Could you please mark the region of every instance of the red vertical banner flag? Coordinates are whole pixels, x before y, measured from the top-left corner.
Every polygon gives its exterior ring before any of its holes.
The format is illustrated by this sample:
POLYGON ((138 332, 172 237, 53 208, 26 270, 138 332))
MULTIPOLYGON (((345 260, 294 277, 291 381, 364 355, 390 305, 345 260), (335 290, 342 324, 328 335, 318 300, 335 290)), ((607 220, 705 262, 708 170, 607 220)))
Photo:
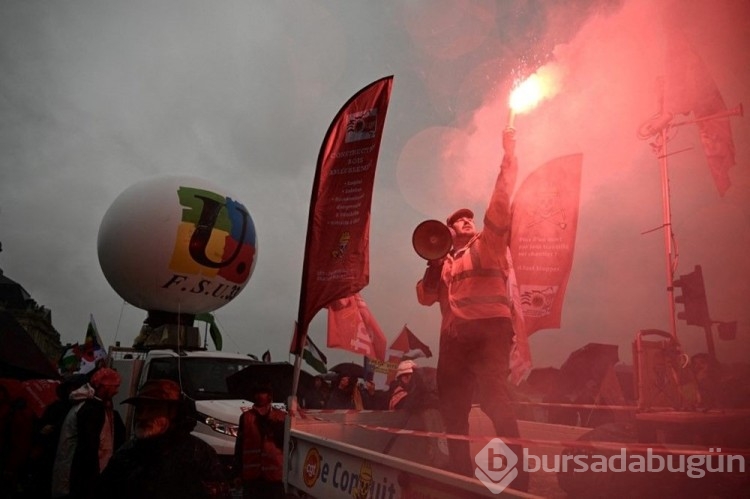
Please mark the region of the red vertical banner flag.
POLYGON ((578 219, 582 158, 581 153, 556 158, 546 163, 530 174, 520 186, 513 199, 510 248, 521 304, 526 334, 530 335, 541 329, 559 328, 565 291, 572 266, 578 219))
POLYGON ((319 153, 310 206, 298 317, 299 332, 290 352, 300 356, 309 323, 318 312, 332 302, 356 294, 369 283, 369 236, 370 214, 375 172, 384 125, 392 87, 393 76, 388 76, 372 83, 355 94, 340 110, 330 125, 319 153))

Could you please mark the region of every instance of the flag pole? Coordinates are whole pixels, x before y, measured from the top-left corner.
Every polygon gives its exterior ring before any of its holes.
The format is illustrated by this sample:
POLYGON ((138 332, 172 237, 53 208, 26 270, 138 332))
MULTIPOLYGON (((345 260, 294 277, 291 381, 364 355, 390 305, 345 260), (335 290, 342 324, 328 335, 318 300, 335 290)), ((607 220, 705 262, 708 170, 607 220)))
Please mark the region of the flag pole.
POLYGON ((658 112, 653 116, 640 125, 636 135, 642 140, 653 139, 650 145, 658 160, 660 173, 662 201, 662 227, 664 234, 665 264, 669 318, 669 333, 678 345, 675 304, 674 297, 674 276, 677 258, 674 254, 674 237, 671 221, 671 207, 669 182, 667 143, 669 139, 668 132, 673 125, 673 115, 667 111, 665 106, 664 85, 663 79, 657 78, 658 91, 658 112))
MULTIPOLYGON (((676 321, 676 308, 674 292, 674 280, 678 258, 674 248, 674 234, 672 230, 671 200, 669 184, 668 157, 667 144, 670 129, 689 124, 743 115, 742 103, 733 109, 719 112, 715 114, 701 117, 687 121, 673 121, 674 116, 666 108, 664 82, 660 77, 658 81, 659 90, 659 112, 640 126, 637 133, 640 139, 655 139, 651 144, 659 162, 661 183, 663 222, 665 249, 666 276, 669 313, 669 331, 674 340, 678 343, 676 321)), ((707 331, 707 340, 710 349, 713 339, 707 331)), ((671 154, 684 151, 681 150, 671 154)))
MULTIPOLYGON (((667 155, 667 126, 660 131, 660 173, 661 177, 663 221, 665 246, 666 279, 668 299, 670 332, 675 341, 677 341, 676 314, 674 296, 674 276, 676 260, 673 250, 674 235, 672 231, 671 218, 671 204, 669 186, 669 179, 667 155)), ((661 100, 662 113, 664 112, 663 105, 663 94, 661 100)))

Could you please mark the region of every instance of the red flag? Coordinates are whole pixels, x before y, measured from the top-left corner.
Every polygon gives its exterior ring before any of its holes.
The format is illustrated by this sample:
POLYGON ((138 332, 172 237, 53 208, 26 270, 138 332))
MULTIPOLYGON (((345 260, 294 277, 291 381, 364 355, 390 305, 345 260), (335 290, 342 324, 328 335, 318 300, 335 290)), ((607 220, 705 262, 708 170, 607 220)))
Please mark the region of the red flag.
POLYGON ((328 305, 328 330, 327 347, 332 348, 340 348, 378 360, 385 360, 385 353, 387 341, 382 331, 361 296, 357 293, 349 297, 337 300, 328 305))
POLYGON ((319 154, 313 188, 309 216, 298 317, 299 334, 291 352, 300 356, 309 323, 318 311, 337 299, 348 297, 360 291, 369 281, 369 222, 375 171, 393 79, 389 76, 376 81, 359 91, 341 109, 330 125, 319 154))
POLYGON ((432 357, 431 349, 414 335, 405 324, 401 332, 392 343, 388 349, 390 356, 389 360, 393 360, 397 356, 396 362, 402 358, 407 357, 412 359, 420 357, 432 357))
POLYGON ((513 200, 510 249, 520 296, 526 332, 529 336, 540 329, 559 328, 564 295, 572 264, 578 219, 582 155, 574 154, 553 159, 540 167, 529 175, 520 186, 513 200))
POLYGON ((59 381, 46 379, 37 379, 33 380, 27 380, 22 382, 25 391, 24 395, 28 406, 38 418, 42 416, 46 408, 58 399, 57 392, 59 381))
MULTIPOLYGON (((688 114, 692 112, 696 121, 726 111, 726 105, 704 62, 683 34, 676 29, 669 32, 666 58, 665 97, 665 110, 675 114, 688 114)), ((728 171, 735 163, 735 151, 729 117, 700 120, 697 124, 707 162, 719 194, 723 196, 730 186, 728 171)))

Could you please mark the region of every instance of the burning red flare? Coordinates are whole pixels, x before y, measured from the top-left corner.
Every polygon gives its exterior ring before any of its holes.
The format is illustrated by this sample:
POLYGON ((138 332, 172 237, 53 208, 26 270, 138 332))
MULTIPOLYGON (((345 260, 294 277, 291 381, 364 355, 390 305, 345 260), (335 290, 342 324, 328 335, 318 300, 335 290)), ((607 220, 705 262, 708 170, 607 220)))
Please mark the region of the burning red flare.
POLYGON ((556 80, 554 70, 550 67, 543 67, 515 86, 510 95, 509 100, 509 117, 508 126, 512 128, 515 116, 515 114, 527 112, 537 106, 541 100, 551 97, 556 93, 556 80))

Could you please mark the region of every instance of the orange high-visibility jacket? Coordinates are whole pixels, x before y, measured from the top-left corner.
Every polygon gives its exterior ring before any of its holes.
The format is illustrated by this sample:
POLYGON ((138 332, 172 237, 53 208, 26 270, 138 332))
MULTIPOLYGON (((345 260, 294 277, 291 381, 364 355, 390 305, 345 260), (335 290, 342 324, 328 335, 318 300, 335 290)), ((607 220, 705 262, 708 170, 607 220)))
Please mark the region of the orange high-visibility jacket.
POLYGON ((508 264, 506 253, 509 244, 510 214, 510 195, 516 179, 517 165, 515 158, 505 156, 484 219, 484 228, 466 246, 447 256, 440 270, 440 278, 432 286, 427 277, 431 269, 426 270, 425 277, 417 283, 418 303, 429 306, 439 301, 442 314, 441 332, 446 332, 458 324, 471 320, 504 317, 511 317, 511 307, 507 286, 508 264))
POLYGON ((244 482, 260 478, 270 481, 280 482, 282 478, 283 455, 282 451, 276 444, 272 435, 261 431, 256 420, 259 415, 252 409, 243 413, 241 442, 242 454, 242 469, 241 476, 244 482))

